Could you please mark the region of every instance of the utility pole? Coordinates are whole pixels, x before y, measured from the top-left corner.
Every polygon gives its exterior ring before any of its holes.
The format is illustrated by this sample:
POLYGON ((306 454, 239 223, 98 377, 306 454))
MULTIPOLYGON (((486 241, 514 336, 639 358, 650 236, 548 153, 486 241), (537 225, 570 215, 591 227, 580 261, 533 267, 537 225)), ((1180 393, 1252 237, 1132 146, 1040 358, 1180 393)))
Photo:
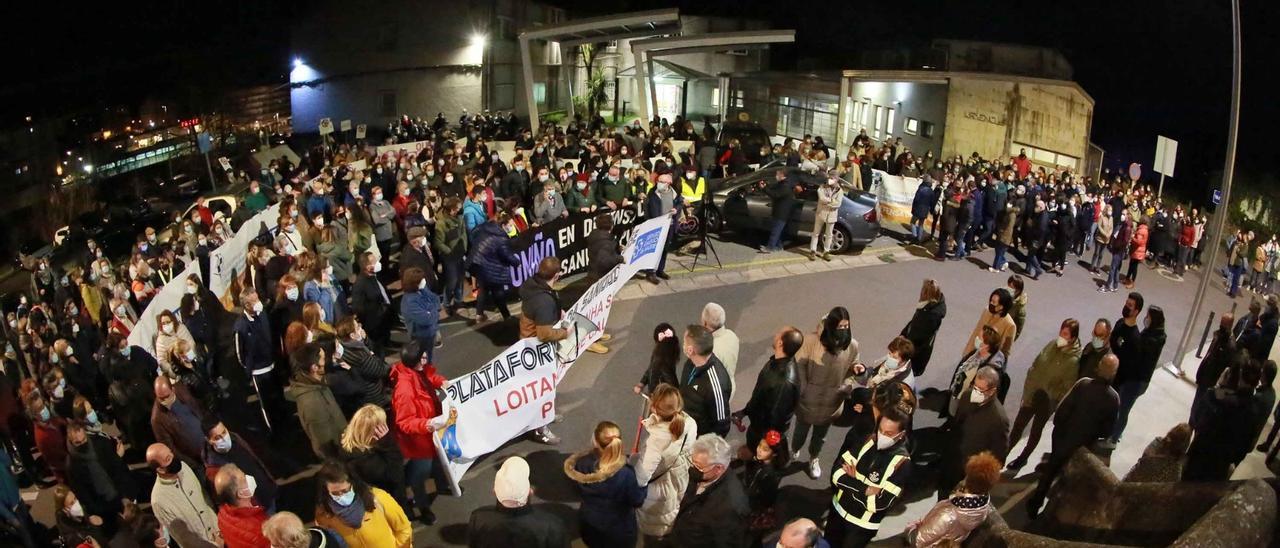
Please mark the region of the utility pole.
POLYGON ((1215 212, 1212 221, 1212 228, 1206 236, 1210 238, 1208 252, 1195 298, 1172 362, 1164 367, 1181 378, 1186 376, 1182 363, 1187 353, 1195 323, 1203 304, 1210 280, 1214 275, 1216 262, 1229 209, 1231 190, 1236 153, 1239 121, 1241 74, 1241 43, 1240 0, 1231 0, 1232 28, 1232 81, 1228 136, 1222 183, 1222 199, 1215 212))

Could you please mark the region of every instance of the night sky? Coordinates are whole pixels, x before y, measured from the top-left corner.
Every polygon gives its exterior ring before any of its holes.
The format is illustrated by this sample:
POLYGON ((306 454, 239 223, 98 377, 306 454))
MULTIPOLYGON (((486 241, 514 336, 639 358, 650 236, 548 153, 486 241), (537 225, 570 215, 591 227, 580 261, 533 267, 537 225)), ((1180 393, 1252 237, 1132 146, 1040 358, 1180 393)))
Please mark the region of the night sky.
MULTIPOLYGON (((1107 150, 1107 166, 1114 168, 1136 161, 1150 166, 1157 133, 1180 141, 1177 179, 1168 183, 1189 199, 1207 195, 1207 175, 1221 169, 1225 147, 1230 76, 1230 5, 1224 0, 1024 2, 999 1, 976 2, 901 0, 894 2, 748 2, 740 0, 550 0, 583 16, 676 6, 691 14, 737 14, 771 21, 775 28, 796 28, 798 44, 776 50, 775 61, 784 66, 801 58, 818 60, 826 68, 845 68, 861 49, 926 44, 935 37, 1044 45, 1061 50, 1073 65, 1076 80, 1097 100, 1092 140, 1107 150)), ((30 13, 12 13, 9 32, 0 37, 10 54, 0 80, 0 126, 15 126, 26 114, 54 113, 93 105, 136 104, 147 96, 199 104, 227 87, 283 81, 289 57, 288 28, 313 2, 167 2, 145 1, 70 8, 64 3, 22 3, 30 13)), ((1280 68, 1280 42, 1272 25, 1280 19, 1280 2, 1245 0, 1245 83, 1237 180, 1255 181, 1271 172, 1274 155, 1267 137, 1280 118, 1272 95, 1280 68)), ((354 24, 359 22, 359 2, 349 2, 354 24)))

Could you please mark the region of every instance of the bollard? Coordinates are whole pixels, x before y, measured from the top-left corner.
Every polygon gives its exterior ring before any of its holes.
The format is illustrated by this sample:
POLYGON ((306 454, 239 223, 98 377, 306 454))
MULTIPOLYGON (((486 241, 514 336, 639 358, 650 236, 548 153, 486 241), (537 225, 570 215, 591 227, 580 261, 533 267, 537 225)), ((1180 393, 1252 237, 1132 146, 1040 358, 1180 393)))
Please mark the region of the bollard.
POLYGON ((1208 318, 1201 337, 1196 353, 1196 357, 1200 359, 1204 358, 1202 354, 1204 345, 1209 335, 1215 316, 1215 312, 1211 311, 1208 318))

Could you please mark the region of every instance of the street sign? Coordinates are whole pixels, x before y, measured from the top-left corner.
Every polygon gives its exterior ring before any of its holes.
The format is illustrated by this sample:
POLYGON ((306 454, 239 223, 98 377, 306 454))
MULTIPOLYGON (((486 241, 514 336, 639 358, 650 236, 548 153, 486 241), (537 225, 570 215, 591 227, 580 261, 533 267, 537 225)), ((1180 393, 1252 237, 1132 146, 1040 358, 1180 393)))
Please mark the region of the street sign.
POLYGON ((201 154, 208 153, 212 148, 212 143, 211 136, 206 132, 197 133, 197 142, 198 152, 203 153, 201 154))
POLYGON ((323 136, 333 133, 334 129, 332 122, 330 118, 322 118, 319 122, 319 134, 323 136))
POLYGON ((219 157, 218 161, 223 169, 228 172, 232 171, 232 165, 229 159, 225 157, 219 157))
POLYGON ((1222 196, 1222 191, 1219 189, 1214 189, 1212 196, 1212 203, 1216 206, 1221 204, 1222 196))
POLYGON ((356 126, 356 130, 355 135, 357 139, 364 139, 366 135, 367 128, 366 124, 360 124, 356 126))
POLYGON ((1155 164, 1152 170, 1166 176, 1173 177, 1176 160, 1178 142, 1163 136, 1158 136, 1156 149, 1155 164))
POLYGON ((1131 180, 1136 181, 1140 179, 1142 174, 1141 165, 1136 163, 1131 163, 1128 168, 1128 173, 1131 180))
POLYGON ((347 119, 340 121, 339 127, 341 131, 348 131, 352 129, 351 120, 347 119))

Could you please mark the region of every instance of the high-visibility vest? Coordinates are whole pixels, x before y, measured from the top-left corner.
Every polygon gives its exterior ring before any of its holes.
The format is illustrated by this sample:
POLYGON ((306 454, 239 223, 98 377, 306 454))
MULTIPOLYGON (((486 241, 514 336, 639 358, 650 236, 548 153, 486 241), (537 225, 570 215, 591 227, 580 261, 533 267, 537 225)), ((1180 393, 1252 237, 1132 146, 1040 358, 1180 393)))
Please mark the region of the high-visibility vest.
POLYGON ((686 179, 682 178, 681 193, 685 203, 687 204, 701 200, 705 192, 705 181, 703 177, 699 176, 692 184, 686 179))

